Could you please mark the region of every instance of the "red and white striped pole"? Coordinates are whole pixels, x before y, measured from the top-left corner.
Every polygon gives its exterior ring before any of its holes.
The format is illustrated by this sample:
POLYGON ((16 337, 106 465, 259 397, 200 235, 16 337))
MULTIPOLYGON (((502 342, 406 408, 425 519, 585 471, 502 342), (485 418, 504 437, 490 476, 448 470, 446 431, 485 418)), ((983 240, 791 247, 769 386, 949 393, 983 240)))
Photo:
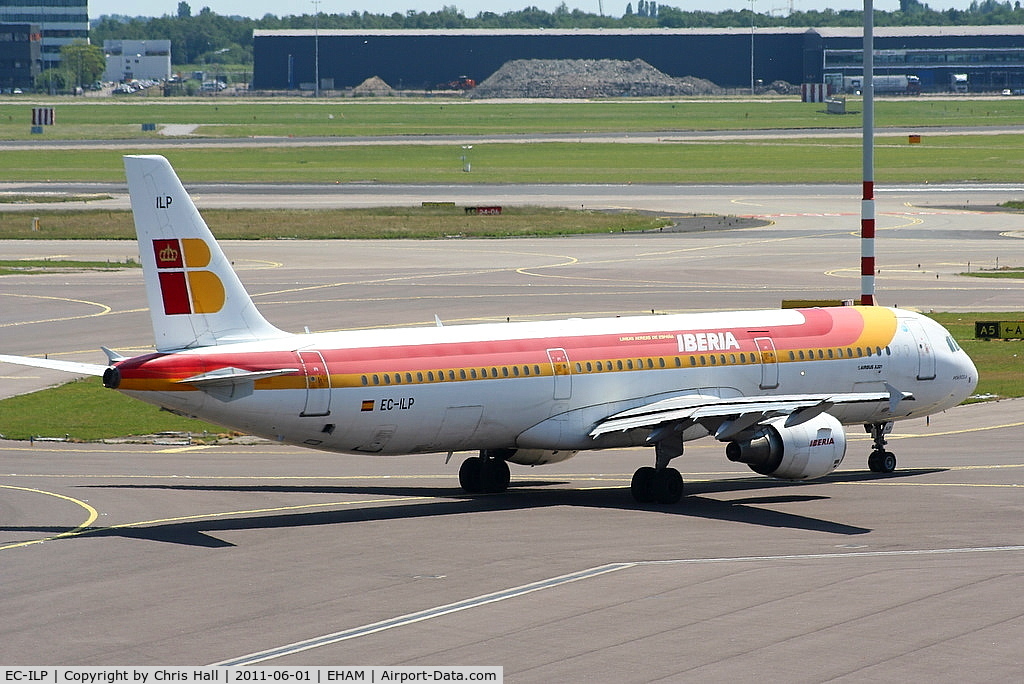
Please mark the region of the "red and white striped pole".
POLYGON ((861 208, 862 253, 861 260, 861 304, 867 306, 875 305, 875 217, 873 140, 874 118, 873 95, 873 0, 864 0, 864 34, 863 57, 863 135, 862 139, 863 155, 863 190, 861 208))

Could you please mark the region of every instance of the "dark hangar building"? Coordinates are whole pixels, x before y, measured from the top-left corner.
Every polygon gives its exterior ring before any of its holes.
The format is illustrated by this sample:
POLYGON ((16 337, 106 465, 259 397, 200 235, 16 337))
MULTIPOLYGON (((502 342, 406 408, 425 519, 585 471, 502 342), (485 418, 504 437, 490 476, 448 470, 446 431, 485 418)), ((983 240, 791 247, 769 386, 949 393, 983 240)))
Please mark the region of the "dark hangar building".
MULTIPOLYGON (((397 89, 429 89, 463 76, 482 82, 511 59, 641 59, 672 77, 696 76, 728 88, 750 87, 752 78, 761 82, 824 83, 828 74, 855 75, 861 68, 861 28, 769 28, 749 29, 574 29, 320 30, 254 30, 254 71, 252 87, 259 90, 313 89, 317 55, 321 89, 349 89, 376 75, 397 89)), ((973 90, 986 91, 1024 87, 1024 26, 965 26, 957 27, 879 27, 875 28, 876 74, 915 74, 924 91, 948 90, 952 73, 967 73, 973 90)))

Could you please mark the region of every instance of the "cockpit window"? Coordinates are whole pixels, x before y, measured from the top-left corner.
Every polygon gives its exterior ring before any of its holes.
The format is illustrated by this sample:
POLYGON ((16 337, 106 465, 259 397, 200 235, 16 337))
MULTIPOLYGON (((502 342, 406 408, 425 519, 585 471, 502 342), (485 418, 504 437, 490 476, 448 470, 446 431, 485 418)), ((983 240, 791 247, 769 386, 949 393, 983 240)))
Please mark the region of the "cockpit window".
POLYGON ((957 342, 950 336, 946 336, 946 342, 952 352, 956 352, 961 350, 961 349, 957 342))

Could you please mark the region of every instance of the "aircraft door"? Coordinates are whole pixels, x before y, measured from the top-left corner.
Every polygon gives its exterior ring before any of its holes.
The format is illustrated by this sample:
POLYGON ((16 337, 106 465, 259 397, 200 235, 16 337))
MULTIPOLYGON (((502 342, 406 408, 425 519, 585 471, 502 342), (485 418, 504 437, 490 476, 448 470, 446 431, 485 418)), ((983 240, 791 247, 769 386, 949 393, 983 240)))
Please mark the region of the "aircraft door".
POLYGON ((936 378, 936 365, 935 358, 929 337, 919 321, 912 319, 903 319, 903 323, 913 336, 917 348, 919 364, 917 380, 930 380, 936 378))
POLYGON ((554 382, 553 393, 553 399, 558 400, 563 400, 571 398, 572 390, 572 376, 567 352, 563 349, 559 348, 547 349, 547 354, 551 363, 554 382))
POLYGON ((325 416, 330 414, 330 375, 323 355, 318 351, 305 350, 296 352, 303 367, 306 383, 306 395, 305 406, 299 416, 325 416))
POLYGON ((768 337, 758 337, 754 341, 760 357, 762 376, 760 386, 761 389, 773 389, 779 387, 779 376, 776 350, 772 339, 768 337))

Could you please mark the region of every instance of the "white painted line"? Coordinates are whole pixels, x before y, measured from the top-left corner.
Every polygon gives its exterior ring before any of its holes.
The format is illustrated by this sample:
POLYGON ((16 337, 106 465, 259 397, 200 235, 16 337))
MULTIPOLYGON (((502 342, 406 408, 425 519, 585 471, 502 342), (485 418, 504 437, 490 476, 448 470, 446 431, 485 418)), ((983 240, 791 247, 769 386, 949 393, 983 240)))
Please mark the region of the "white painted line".
POLYGON ((245 666, 344 641, 431 619, 583 580, 639 566, 705 564, 716 563, 803 560, 831 560, 855 558, 963 554, 1024 551, 1024 545, 882 551, 846 552, 760 556, 720 557, 612 563, 476 597, 317 637, 211 664, 211 666, 245 666))
POLYGON ((634 563, 613 563, 488 594, 445 605, 439 606, 351 629, 333 633, 229 660, 211 664, 211 666, 238 666, 249 665, 319 647, 454 613, 472 608, 513 598, 538 591, 632 567, 634 563))

